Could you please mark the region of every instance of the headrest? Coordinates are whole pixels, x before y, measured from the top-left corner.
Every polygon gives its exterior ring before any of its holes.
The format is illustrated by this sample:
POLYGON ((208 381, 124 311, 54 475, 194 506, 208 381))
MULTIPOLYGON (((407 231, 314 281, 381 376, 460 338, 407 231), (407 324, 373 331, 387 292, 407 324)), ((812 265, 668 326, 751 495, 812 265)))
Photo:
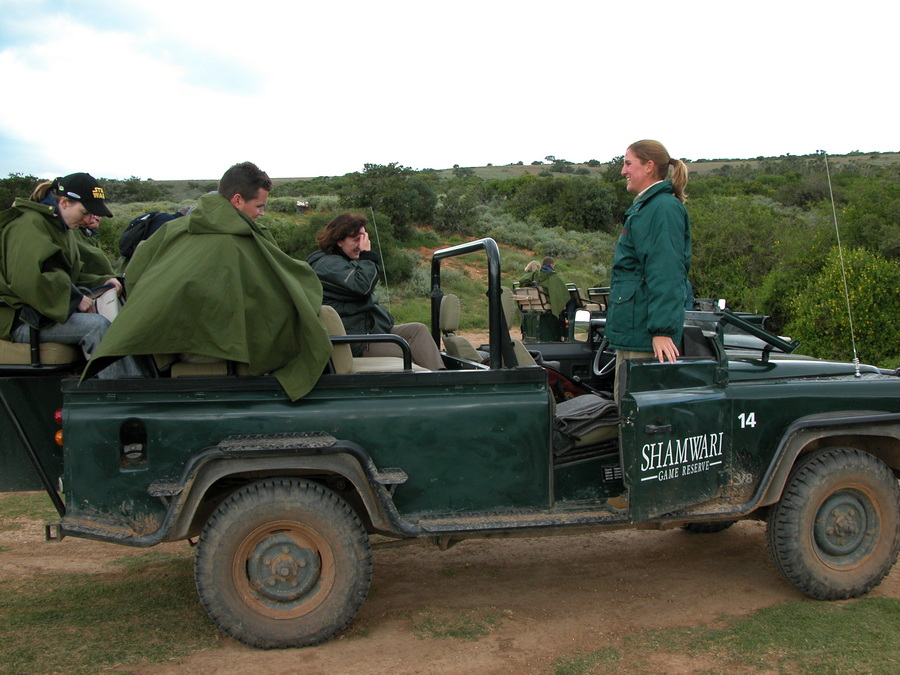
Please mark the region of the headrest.
POLYGON ((319 317, 326 329, 329 335, 345 335, 346 331, 340 316, 334 308, 328 305, 322 305, 320 308, 319 317))
POLYGON ((459 329, 461 314, 461 304, 458 296, 451 294, 443 295, 441 302, 439 320, 439 327, 441 331, 447 333, 456 331, 459 329))

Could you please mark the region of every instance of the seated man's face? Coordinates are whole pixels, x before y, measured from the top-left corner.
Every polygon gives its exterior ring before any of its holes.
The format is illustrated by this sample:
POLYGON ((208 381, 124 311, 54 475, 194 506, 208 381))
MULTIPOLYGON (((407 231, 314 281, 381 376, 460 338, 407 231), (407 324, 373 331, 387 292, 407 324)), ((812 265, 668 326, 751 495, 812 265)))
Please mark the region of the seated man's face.
POLYGON ((256 220, 259 216, 263 215, 267 201, 268 191, 260 188, 254 198, 246 200, 239 194, 234 195, 231 200, 233 206, 252 220, 256 220))
POLYGON ((341 250, 349 259, 354 260, 359 259, 363 241, 369 239, 364 227, 362 227, 357 235, 345 237, 337 242, 337 245, 341 250))

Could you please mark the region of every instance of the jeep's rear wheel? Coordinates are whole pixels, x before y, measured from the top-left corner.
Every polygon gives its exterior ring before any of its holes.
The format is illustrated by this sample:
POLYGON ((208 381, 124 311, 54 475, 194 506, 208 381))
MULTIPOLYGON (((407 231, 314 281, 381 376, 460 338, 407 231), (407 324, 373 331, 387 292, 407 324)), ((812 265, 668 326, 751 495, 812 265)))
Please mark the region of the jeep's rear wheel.
POLYGON ((337 495, 316 483, 294 479, 273 479, 250 484, 231 495, 211 514, 200 537, 195 560, 195 581, 202 604, 216 624, 239 641, 257 648, 301 647, 317 644, 335 635, 351 621, 366 598, 371 578, 371 550, 366 532, 355 512, 337 495))
POLYGON ((897 480, 889 468, 874 456, 851 448, 829 448, 804 460, 793 471, 780 500, 770 511, 767 537, 770 552, 780 571, 795 588, 816 599, 833 600, 857 597, 868 592, 882 581, 897 559, 900 542, 900 493, 897 480))

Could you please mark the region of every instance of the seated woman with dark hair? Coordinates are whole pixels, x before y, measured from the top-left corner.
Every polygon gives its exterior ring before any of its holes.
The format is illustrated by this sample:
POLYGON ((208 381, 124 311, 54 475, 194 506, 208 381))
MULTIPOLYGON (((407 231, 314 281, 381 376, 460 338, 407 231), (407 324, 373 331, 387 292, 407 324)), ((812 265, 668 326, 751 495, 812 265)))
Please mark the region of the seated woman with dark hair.
MULTIPOLYGON (((317 236, 319 249, 308 256, 307 261, 320 279, 323 289, 323 303, 334 307, 341 317, 347 334, 354 335, 393 333, 402 337, 409 343, 413 362, 432 371, 445 368, 438 348, 426 326, 421 323, 394 324, 393 315, 379 305, 374 293, 379 274, 380 257, 371 250, 371 242, 366 231, 367 217, 358 214, 344 213, 333 219, 317 236)), ((402 351, 397 345, 389 343, 361 343, 352 345, 354 356, 402 356, 402 351)))

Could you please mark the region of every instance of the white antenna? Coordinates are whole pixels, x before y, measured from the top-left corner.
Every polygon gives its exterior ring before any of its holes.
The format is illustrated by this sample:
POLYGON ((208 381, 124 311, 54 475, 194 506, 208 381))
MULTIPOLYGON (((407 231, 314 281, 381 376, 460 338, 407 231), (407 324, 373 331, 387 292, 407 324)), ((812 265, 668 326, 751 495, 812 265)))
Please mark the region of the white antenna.
POLYGON ((860 362, 857 352, 851 307, 850 302, 847 278, 838 225, 835 202, 832 187, 827 152, 823 150, 816 151, 823 155, 825 162, 826 174, 828 182, 839 255, 841 266, 845 297, 849 322, 853 355, 853 361, 855 368, 855 377, 861 377, 860 370, 860 362))
POLYGON ((387 308, 390 312, 391 304, 391 296, 388 284, 385 262, 382 249, 380 242, 380 237, 378 232, 377 225, 373 208, 370 205, 371 220, 376 237, 376 243, 378 247, 378 252, 382 262, 381 266, 387 298, 387 308))

